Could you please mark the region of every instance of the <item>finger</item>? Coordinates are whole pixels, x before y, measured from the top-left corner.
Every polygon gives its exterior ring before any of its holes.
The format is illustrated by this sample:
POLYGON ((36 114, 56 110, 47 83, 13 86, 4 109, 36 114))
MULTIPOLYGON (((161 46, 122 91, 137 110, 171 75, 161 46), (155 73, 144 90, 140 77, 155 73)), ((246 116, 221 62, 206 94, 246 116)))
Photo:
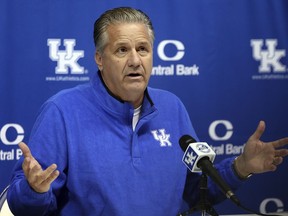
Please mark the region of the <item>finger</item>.
POLYGON ((22 168, 26 177, 29 175, 31 160, 31 158, 30 157, 26 157, 23 162, 22 164, 22 168))
POLYGON ((275 157, 274 156, 273 163, 275 166, 279 165, 283 162, 283 158, 281 157, 277 157, 279 156, 275 157))
POLYGON ((270 171, 276 171, 277 170, 277 166, 273 164, 270 166, 270 171))
POLYGON ((276 148, 282 147, 288 144, 288 137, 286 137, 281 139, 280 139, 273 142, 272 141, 272 145, 276 148))
POLYGON ((251 137, 252 139, 256 139, 258 140, 260 139, 262 135, 265 130, 265 123, 264 121, 260 121, 255 132, 253 133, 251 137))
POLYGON ((29 157, 25 157, 22 164, 22 169, 27 171, 31 169, 35 166, 37 165, 41 166, 40 165, 36 159, 32 156, 27 156, 29 157))
POLYGON ((45 181, 47 179, 52 175, 53 175, 53 174, 56 170, 57 169, 57 165, 55 164, 51 164, 53 165, 50 165, 47 169, 43 171, 43 175, 47 176, 46 177, 45 181))
POLYGON ((50 176, 39 185, 35 186, 33 189, 39 193, 43 193, 48 191, 50 188, 52 182, 59 176, 60 172, 57 170, 53 171, 50 176))
POLYGON ((18 145, 22 152, 25 158, 26 157, 33 157, 29 148, 24 142, 19 143, 18 145))
POLYGON ((34 185, 38 185, 42 183, 45 180, 43 176, 42 177, 42 172, 43 172, 42 168, 39 164, 35 164, 31 169, 30 167, 30 170, 28 174, 28 179, 27 177, 28 182, 34 185))
POLYGON ((40 165, 35 159, 30 157, 26 157, 25 159, 24 157, 24 160, 22 164, 22 168, 27 179, 31 179, 31 176, 35 176, 36 171, 41 170, 42 170, 41 166, 40 165))
POLYGON ((280 150, 275 150, 275 157, 279 156, 280 157, 284 157, 288 155, 288 149, 278 149, 280 150))
POLYGON ((49 185, 60 175, 60 172, 58 170, 54 169, 48 176, 45 181, 44 180, 42 184, 49 185))
POLYGON ((55 164, 51 164, 47 169, 43 171, 40 165, 37 165, 33 167, 31 171, 31 175, 33 179, 33 183, 38 186, 39 185, 43 184, 43 182, 48 182, 49 184, 50 180, 49 179, 51 178, 50 176, 52 175, 52 180, 54 178, 52 174, 55 170, 57 169, 57 165, 55 164))
POLYGON ((274 160, 270 161, 269 162, 267 161, 266 160, 266 164, 267 170, 265 171, 275 171, 277 169, 277 165, 273 163, 274 160))

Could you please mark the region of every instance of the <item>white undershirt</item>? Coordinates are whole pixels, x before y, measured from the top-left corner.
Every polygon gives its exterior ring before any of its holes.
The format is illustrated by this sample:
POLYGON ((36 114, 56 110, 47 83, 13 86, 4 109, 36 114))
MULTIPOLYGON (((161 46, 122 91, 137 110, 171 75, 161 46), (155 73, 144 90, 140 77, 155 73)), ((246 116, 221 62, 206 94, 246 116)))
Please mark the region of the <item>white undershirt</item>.
POLYGON ((134 131, 139 119, 141 110, 141 106, 137 107, 139 108, 134 109, 133 119, 132 123, 133 131, 134 131))

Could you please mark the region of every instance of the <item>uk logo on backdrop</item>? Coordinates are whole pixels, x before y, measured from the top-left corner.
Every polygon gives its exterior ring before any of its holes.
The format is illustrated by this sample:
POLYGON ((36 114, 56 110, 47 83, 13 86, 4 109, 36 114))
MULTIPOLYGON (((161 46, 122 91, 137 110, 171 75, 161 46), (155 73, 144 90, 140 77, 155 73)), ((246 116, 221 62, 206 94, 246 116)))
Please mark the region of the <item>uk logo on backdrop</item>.
POLYGON ((76 39, 63 39, 63 41, 60 39, 51 38, 47 40, 47 45, 49 48, 49 56, 50 60, 56 62, 55 71, 53 71, 53 76, 46 77, 46 81, 86 81, 90 78, 87 76, 88 72, 79 62, 80 58, 84 58, 84 50, 76 49, 76 39))
POLYGON ((286 50, 280 47, 278 47, 278 40, 276 39, 251 39, 250 44, 252 48, 252 55, 254 60, 258 62, 259 62, 258 71, 257 75, 252 75, 252 79, 258 80, 265 79, 288 79, 288 72, 287 67, 284 63, 284 62, 286 55, 286 50))

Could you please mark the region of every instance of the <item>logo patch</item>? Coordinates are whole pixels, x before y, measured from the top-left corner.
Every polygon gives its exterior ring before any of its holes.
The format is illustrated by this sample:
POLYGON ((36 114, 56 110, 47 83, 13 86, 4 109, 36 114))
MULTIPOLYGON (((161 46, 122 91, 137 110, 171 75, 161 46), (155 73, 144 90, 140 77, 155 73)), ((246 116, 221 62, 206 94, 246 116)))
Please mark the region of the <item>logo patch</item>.
POLYGON ((165 129, 157 129, 159 130, 155 130, 151 131, 152 135, 153 135, 154 139, 160 142, 160 146, 163 147, 172 146, 172 144, 169 139, 170 139, 170 134, 166 134, 166 133, 165 129))

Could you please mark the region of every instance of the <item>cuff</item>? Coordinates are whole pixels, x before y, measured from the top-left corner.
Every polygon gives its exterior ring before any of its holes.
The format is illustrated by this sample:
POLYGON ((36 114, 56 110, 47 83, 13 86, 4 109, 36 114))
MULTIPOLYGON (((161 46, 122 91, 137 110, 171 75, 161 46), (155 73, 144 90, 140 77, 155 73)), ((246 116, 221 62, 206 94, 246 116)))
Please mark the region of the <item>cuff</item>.
POLYGON ((252 173, 248 174, 250 175, 245 176, 241 175, 238 171, 236 165, 236 163, 235 163, 237 159, 237 158, 236 156, 232 163, 231 167, 234 174, 239 180, 244 181, 251 177, 252 175, 252 173))
POLYGON ((27 203, 25 204, 30 204, 32 203, 38 205, 45 205, 50 202, 51 191, 50 191, 43 193, 39 193, 33 190, 30 186, 26 179, 22 179, 19 183, 17 187, 17 194, 21 194, 21 198, 22 197, 24 198, 20 201, 27 203))

